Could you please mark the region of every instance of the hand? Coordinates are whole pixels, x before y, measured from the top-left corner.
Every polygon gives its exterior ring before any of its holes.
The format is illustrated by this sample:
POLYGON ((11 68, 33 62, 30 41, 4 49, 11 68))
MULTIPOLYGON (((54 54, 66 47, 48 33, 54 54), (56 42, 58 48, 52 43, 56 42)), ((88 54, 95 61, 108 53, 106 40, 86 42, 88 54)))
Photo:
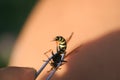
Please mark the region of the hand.
POLYGON ((0 68, 0 80, 34 80, 35 78, 35 74, 36 70, 32 68, 22 67, 7 67, 5 68, 0 68))
MULTIPOLYGON (((86 0, 48 0, 44 1, 44 0, 42 2, 38 2, 30 16, 25 24, 21 34, 20 35, 17 41, 13 50, 12 56, 10 61, 10 65, 15 66, 19 65, 22 66, 31 66, 35 68, 36 69, 40 68, 43 63, 42 60, 46 60, 47 59, 43 52, 45 52, 50 49, 54 49, 55 51, 55 43, 50 42, 52 39, 58 35, 60 35, 66 38, 72 33, 70 32, 74 32, 74 34, 70 41, 69 41, 67 49, 67 53, 68 55, 70 51, 72 56, 67 56, 65 60, 69 61, 64 65, 60 67, 63 69, 56 71, 58 72, 54 73, 62 77, 60 77, 54 76, 53 80, 119 80, 120 72, 120 57, 120 35, 120 31, 117 30, 120 29, 120 23, 119 19, 120 7, 118 0, 112 0, 109 2, 106 0, 105 1, 101 0, 96 1, 92 0, 89 0, 87 3, 86 0), (82 45, 80 44, 84 45, 81 47, 76 47, 82 45)), ((39 79, 44 80, 46 79, 47 71, 51 69, 51 68, 50 64, 43 72, 40 76, 39 79)), ((52 53, 48 53, 49 56, 52 53)))

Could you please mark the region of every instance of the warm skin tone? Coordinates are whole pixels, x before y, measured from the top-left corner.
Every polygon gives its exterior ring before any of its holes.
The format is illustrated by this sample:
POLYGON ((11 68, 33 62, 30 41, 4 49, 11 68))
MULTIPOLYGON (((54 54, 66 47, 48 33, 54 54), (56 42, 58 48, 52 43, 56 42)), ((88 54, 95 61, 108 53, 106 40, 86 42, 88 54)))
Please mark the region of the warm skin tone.
MULTIPOLYGON (((58 74, 63 73, 61 74, 65 73, 62 76, 63 80, 68 80, 70 76, 70 80, 75 80, 79 78, 83 78, 81 79, 86 80, 89 78, 89 80, 97 80, 102 75, 101 80, 109 78, 103 76, 105 75, 110 76, 115 74, 107 74, 110 73, 107 67, 111 68, 109 67, 109 63, 113 54, 118 54, 113 51, 115 51, 119 52, 119 49, 116 50, 113 48, 117 46, 111 43, 113 42, 117 42, 119 43, 119 39, 116 39, 118 36, 112 34, 115 30, 115 33, 119 35, 119 31, 117 33, 116 30, 120 29, 120 1, 118 0, 102 0, 98 1, 94 0, 83 0, 85 1, 79 0, 70 0, 72 1, 64 0, 43 0, 42 3, 38 2, 27 20, 27 21, 17 41, 13 50, 13 55, 11 59, 10 65, 19 66, 29 67, 33 67, 38 70, 41 65, 43 64, 42 60, 46 60, 47 59, 45 55, 43 53, 50 49, 53 49, 55 53, 55 42, 51 42, 51 41, 55 36, 60 35, 65 36, 63 37, 68 38, 72 31, 74 34, 72 38, 68 44, 67 52, 69 53, 70 52, 77 55, 69 56, 65 59, 69 61, 69 62, 63 66, 62 65, 62 70, 58 71, 58 74), (108 37, 109 35, 116 36, 115 40, 108 37), (109 46, 107 47, 111 46, 110 50, 109 48, 104 47, 104 45, 109 46), (110 41, 108 40, 114 40, 110 42, 111 44, 106 44, 110 41), (102 69, 104 73, 99 74, 102 69), (73 74, 74 70, 78 75, 74 75, 75 73, 73 74), (108 52, 112 54, 111 55, 107 56, 108 52), (82 47, 76 48, 81 45, 84 47, 82 47), (107 53, 105 54, 100 54, 102 53, 107 53), (96 75, 96 77, 93 76, 96 75), (103 41, 101 40, 104 39, 103 41)), ((43 76, 50 68, 51 67, 47 67, 47 69, 43 72, 41 76, 43 76)), ((113 77, 108 80, 117 78, 113 76, 113 77)), ((52 55, 49 52, 48 55, 52 55)), ((111 65, 114 63, 110 63, 111 65)), ((115 63, 113 64, 117 66, 115 63)), ((115 73, 113 69, 113 73, 115 73)), ((120 47, 119 45, 117 47, 120 47)))
POLYGON ((35 76, 36 70, 31 68, 19 67, 7 67, 5 68, 0 68, 0 80, 34 80, 35 78, 35 76))

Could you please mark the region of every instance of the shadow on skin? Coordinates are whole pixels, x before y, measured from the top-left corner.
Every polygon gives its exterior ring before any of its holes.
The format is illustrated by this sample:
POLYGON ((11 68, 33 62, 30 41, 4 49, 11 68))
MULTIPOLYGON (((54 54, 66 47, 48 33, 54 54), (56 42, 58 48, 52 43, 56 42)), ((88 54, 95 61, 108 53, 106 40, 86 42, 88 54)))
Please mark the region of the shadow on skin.
POLYGON ((67 61, 68 61, 65 65, 69 66, 68 67, 67 70, 68 70, 65 74, 65 75, 61 77, 57 77, 55 74, 53 78, 52 76, 52 80, 120 80, 120 31, 114 31, 98 39, 84 44, 75 49, 70 53, 69 54, 67 61))

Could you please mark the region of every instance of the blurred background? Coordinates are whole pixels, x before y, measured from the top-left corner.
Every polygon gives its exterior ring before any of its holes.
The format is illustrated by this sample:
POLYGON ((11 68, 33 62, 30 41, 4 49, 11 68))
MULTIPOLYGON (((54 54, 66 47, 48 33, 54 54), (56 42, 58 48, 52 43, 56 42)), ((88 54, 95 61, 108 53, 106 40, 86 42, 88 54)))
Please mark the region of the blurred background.
POLYGON ((4 67, 8 65, 6 64, 8 64, 12 49, 16 40, 16 39, 20 32, 24 23, 25 22, 27 17, 31 11, 34 6, 36 2, 36 0, 0 0, 0 67, 4 67))
MULTIPOLYGON (((120 0, 97 0, 99 1, 93 0, 41 0, 44 2, 37 3, 37 7, 34 8, 33 13, 33 14, 31 12, 32 8, 36 5, 36 1, 29 0, 20 1, 22 0, 18 1, 4 1, 0 2, 1 4, 1 12, 0 35, 0 67, 3 67, 7 65, 10 58, 11 58, 10 65, 13 66, 32 67, 38 70, 43 63, 42 59, 43 60, 46 60, 46 56, 42 55, 44 52, 50 49, 54 49, 56 48, 52 48, 54 43, 53 44, 49 42, 55 36, 59 34, 64 36, 65 37, 69 36, 71 32, 75 32, 75 34, 71 40, 69 44, 69 49, 67 49, 67 52, 71 50, 71 51, 74 50, 72 54, 76 53, 77 54, 71 57, 69 56, 67 61, 69 61, 65 67, 62 67, 61 73, 59 72, 61 71, 57 72, 62 75, 62 79, 59 80, 75 80, 79 79, 86 80, 120 80, 120 54, 119 56, 120 50, 120 30, 120 0), (23 24, 25 27, 26 27, 20 36, 17 42, 13 51, 14 52, 11 52, 18 36, 21 31, 23 24), (28 18, 29 12, 33 16, 28 19, 30 20, 26 22, 27 16, 28 18), (73 49, 77 47, 79 48, 77 50, 73 49), (12 56, 11 57, 11 53, 16 54, 12 56), (82 44, 83 46, 81 47, 78 46, 82 44), (25 26, 24 24, 26 21, 25 26)), ((44 71, 40 77, 43 80, 45 79, 47 74, 46 73, 50 68, 52 66, 48 66, 45 71, 44 71)), ((59 79, 55 76, 57 80, 59 79)))

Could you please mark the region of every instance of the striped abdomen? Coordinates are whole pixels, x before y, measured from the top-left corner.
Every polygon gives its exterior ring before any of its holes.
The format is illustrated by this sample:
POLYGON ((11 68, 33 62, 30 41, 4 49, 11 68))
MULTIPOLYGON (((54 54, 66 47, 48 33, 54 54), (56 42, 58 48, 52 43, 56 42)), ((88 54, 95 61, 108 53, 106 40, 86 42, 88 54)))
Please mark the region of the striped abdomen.
POLYGON ((60 51, 65 52, 66 48, 67 48, 67 44, 65 38, 64 38, 61 36, 56 36, 55 41, 58 41, 59 43, 59 45, 58 46, 60 51))

